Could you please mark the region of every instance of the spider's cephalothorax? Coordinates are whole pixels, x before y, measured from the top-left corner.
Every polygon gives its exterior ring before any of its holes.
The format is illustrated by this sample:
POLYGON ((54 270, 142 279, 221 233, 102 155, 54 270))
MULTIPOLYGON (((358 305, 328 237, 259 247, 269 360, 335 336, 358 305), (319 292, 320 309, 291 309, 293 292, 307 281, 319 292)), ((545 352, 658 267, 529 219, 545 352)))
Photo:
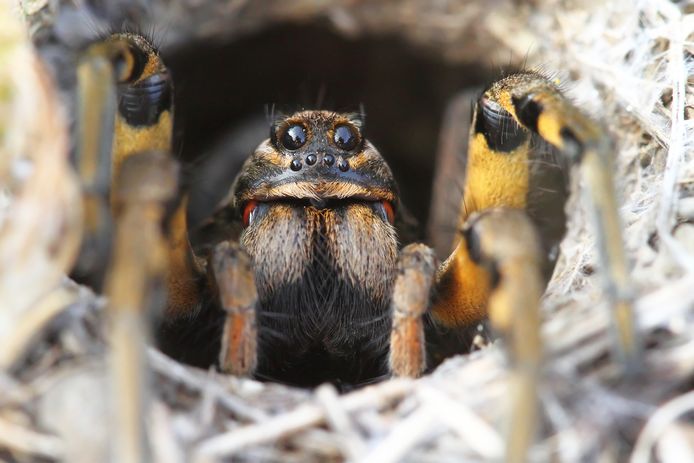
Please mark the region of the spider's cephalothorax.
POLYGON ((257 374, 293 383, 312 384, 327 380, 357 383, 386 373, 387 342, 390 331, 389 305, 398 254, 398 240, 393 224, 397 190, 391 171, 381 156, 361 134, 361 118, 322 111, 304 111, 296 114, 273 125, 270 139, 262 143, 246 163, 236 181, 233 191, 235 204, 243 214, 244 230, 240 241, 253 260, 258 294, 257 314, 259 351, 257 374))

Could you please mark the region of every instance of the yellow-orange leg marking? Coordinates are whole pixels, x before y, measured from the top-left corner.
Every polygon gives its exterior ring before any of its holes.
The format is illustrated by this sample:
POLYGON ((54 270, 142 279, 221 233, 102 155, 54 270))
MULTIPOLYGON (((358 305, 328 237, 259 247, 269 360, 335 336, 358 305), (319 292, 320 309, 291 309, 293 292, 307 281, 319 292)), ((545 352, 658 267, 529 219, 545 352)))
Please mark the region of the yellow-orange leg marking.
POLYGON ((222 308, 228 313, 223 330, 222 346, 220 356, 220 363, 222 370, 239 376, 246 376, 252 374, 256 366, 257 358, 256 350, 257 346, 256 309, 257 294, 251 260, 247 253, 236 243, 230 242, 222 242, 215 248, 212 261, 212 268, 219 292, 222 308))
POLYGON ((508 209, 493 209, 471 217, 466 233, 477 249, 479 265, 488 269, 494 276, 494 284, 489 296, 489 317, 494 329, 506 342, 509 351, 511 364, 510 392, 511 408, 506 440, 506 462, 524 462, 528 460, 527 453, 534 440, 538 422, 539 408, 537 391, 542 357, 542 345, 540 333, 539 303, 544 284, 541 272, 542 253, 534 226, 523 211, 508 209))
POLYGON ((402 249, 398 265, 398 274, 394 285, 391 305, 392 325, 389 360, 390 370, 394 376, 417 377, 421 375, 426 368, 426 356, 423 321, 423 316, 429 307, 430 295, 436 267, 436 258, 432 249, 422 244, 412 244, 402 249))
POLYGON ((470 257, 468 245, 464 235, 451 255, 441 266, 437 272, 437 289, 431 312, 435 321, 443 325, 453 327, 463 327, 475 324, 487 318, 487 302, 489 297, 490 279, 490 274, 470 257))
POLYGON ((109 299, 111 355, 111 374, 114 387, 116 429, 113 449, 114 461, 139 462, 148 460, 144 421, 146 402, 147 367, 144 353, 146 340, 149 336, 147 315, 161 311, 165 302, 165 283, 167 263, 166 242, 162 232, 166 205, 177 193, 178 165, 166 155, 161 153, 145 153, 130 158, 123 166, 123 170, 113 190, 116 227, 113 257, 106 281, 106 293, 109 299))
POLYGON ((114 35, 89 47, 82 57, 78 69, 78 122, 77 145, 78 169, 86 181, 99 181, 100 186, 106 190, 109 180, 116 180, 122 163, 127 157, 146 151, 171 151, 173 106, 172 95, 172 83, 167 69, 153 47, 140 35, 125 33, 114 35))

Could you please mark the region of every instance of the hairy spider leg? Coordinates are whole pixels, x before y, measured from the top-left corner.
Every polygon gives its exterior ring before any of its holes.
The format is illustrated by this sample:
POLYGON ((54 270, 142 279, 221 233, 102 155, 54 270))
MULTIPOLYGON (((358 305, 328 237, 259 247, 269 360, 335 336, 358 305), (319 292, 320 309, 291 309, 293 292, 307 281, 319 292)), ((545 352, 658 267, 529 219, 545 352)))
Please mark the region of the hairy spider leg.
MULTIPOLYGON (((171 342, 176 343, 180 325, 188 325, 191 318, 196 316, 200 310, 209 310, 204 304, 205 297, 219 298, 222 307, 227 314, 222 334, 222 349, 220 353, 220 364, 223 370, 240 375, 252 374, 256 364, 255 286, 249 257, 234 242, 222 242, 214 252, 209 276, 205 274, 205 264, 196 257, 190 244, 186 217, 187 199, 185 194, 167 217, 167 299, 163 316, 163 329, 159 334, 162 347, 169 352, 171 342)), ((101 47, 117 48, 121 52, 114 67, 117 74, 118 103, 113 124, 113 139, 110 160, 112 182, 117 183, 123 166, 130 159, 139 157, 142 152, 156 150, 171 153, 173 109, 173 88, 169 72, 155 49, 142 37, 133 33, 113 34, 101 47)), ((182 345, 172 350, 189 348, 185 340, 182 345)), ((111 205, 115 210, 114 196, 111 205)))
POLYGON ((506 439, 505 462, 527 462, 527 453, 534 440, 539 420, 539 403, 537 389, 542 358, 542 343, 540 333, 539 303, 544 287, 542 272, 542 250, 539 237, 535 226, 524 211, 510 208, 493 208, 471 215, 465 225, 463 233, 471 255, 475 263, 486 270, 492 277, 488 308, 490 321, 495 330, 505 341, 509 349, 511 369, 509 381, 510 403, 510 413, 505 432, 506 439))
POLYGON ((106 281, 106 294, 109 300, 111 355, 111 371, 114 388, 116 431, 113 449, 115 461, 145 461, 149 460, 145 428, 145 421, 147 372, 145 357, 145 342, 149 336, 147 316, 159 311, 166 302, 166 281, 168 261, 168 249, 161 225, 166 214, 167 205, 177 194, 178 165, 167 153, 155 152, 145 152, 129 158, 123 162, 112 192, 116 226, 113 258, 109 266, 106 281))
POLYGON ((78 79, 75 160, 75 167, 81 180, 84 216, 84 234, 78 260, 72 272, 80 278, 87 279, 93 286, 100 287, 103 279, 103 269, 109 257, 111 240, 111 218, 107 202, 108 193, 110 185, 111 156, 117 99, 112 63, 113 55, 119 51, 120 47, 98 43, 90 47, 80 59, 77 70, 78 79))
MULTIPOLYGON (((116 182, 123 162, 130 157, 152 150, 171 153, 173 113, 173 85, 169 72, 158 53, 146 39, 139 35, 130 33, 119 33, 91 46, 81 59, 79 79, 79 100, 80 111, 77 158, 87 191, 92 191, 91 183, 97 184, 98 197, 103 199, 111 184, 116 182), (89 173, 95 170, 99 175, 89 173)), ((190 316, 200 305, 202 281, 204 277, 201 263, 195 258, 189 242, 186 215, 187 201, 185 197, 176 204, 172 198, 174 212, 166 217, 167 240, 169 244, 168 288, 169 292, 168 301, 164 317, 168 319, 190 316)), ((88 214, 88 229, 107 230, 108 213, 100 206, 97 210, 99 219, 92 219, 96 214, 88 214)), ((102 257, 101 266, 106 261, 102 257)))
MULTIPOLYGON (((485 287, 489 288, 488 313, 493 327, 509 346, 511 366, 510 387, 510 413, 506 435, 506 462, 527 462, 526 454, 533 442, 539 419, 537 388, 542 357, 542 344, 540 336, 539 302, 544 286, 542 271, 543 255, 536 227, 524 210, 500 207, 487 209, 471 214, 463 229, 463 245, 469 259, 483 274, 485 287)), ((426 358, 423 319, 429 304, 432 286, 435 277, 436 263, 433 250, 422 244, 412 244, 402 250, 391 308, 393 319, 390 350, 390 370, 394 376, 418 377, 426 370, 426 358)))
MULTIPOLYGON (((140 35, 126 33, 113 35, 108 41, 114 43, 127 42, 130 53, 125 55, 127 77, 121 80, 118 86, 119 103, 115 118, 112 163, 112 177, 116 177, 124 160, 143 151, 158 150, 171 153, 174 104, 172 78, 156 49, 140 35)), ((200 305, 203 269, 201 264, 194 255, 189 242, 186 215, 188 196, 184 196, 176 206, 167 223, 167 237, 169 253, 168 300, 164 316, 167 320, 192 316, 200 305)))
MULTIPOLYGON (((590 192, 598 245, 605 276, 606 295, 612 308, 616 355, 628 372, 638 371, 640 347, 634 328, 632 309, 632 292, 621 235, 621 229, 612 177, 613 168, 612 145, 604 130, 570 103, 553 83, 535 72, 524 72, 507 77, 493 84, 478 100, 471 128, 460 217, 463 224, 474 212, 496 207, 524 209, 539 231, 544 258, 541 271, 546 279, 551 275, 557 245, 564 235, 566 220, 564 206, 568 193, 568 173, 572 165, 580 164, 590 192)), ((455 249, 439 270, 437 284, 437 298, 432 309, 433 319, 446 326, 465 326, 482 319, 488 314, 489 276, 469 257, 469 246, 462 235, 455 249)))
POLYGON ((568 193, 568 173, 572 165, 580 164, 590 192, 599 250, 605 274, 607 297, 612 308, 615 353, 627 373, 638 372, 640 347, 633 324, 631 292, 613 183, 612 144, 603 129, 571 104, 550 81, 536 73, 524 71, 494 83, 477 101, 470 132, 463 184, 463 197, 459 216, 463 231, 453 252, 438 270, 432 317, 441 325, 460 328, 488 317, 496 332, 506 339, 512 365, 510 384, 511 412, 507 431, 505 461, 526 461, 539 419, 537 391, 542 349, 538 308, 543 286, 551 274, 556 256, 556 247, 564 235, 566 218, 564 208, 568 193))
MULTIPOLYGON (((162 64, 149 44, 139 36, 131 34, 117 34, 92 45, 82 54, 78 67, 78 123, 76 159, 85 190, 86 204, 97 212, 87 215, 87 228, 113 252, 106 279, 106 293, 109 297, 112 350, 111 372, 115 391, 116 429, 115 461, 144 461, 148 459, 142 411, 145 400, 146 365, 143 348, 149 333, 146 315, 157 315, 166 304, 167 285, 180 280, 180 272, 191 272, 191 266, 180 256, 190 257, 185 246, 172 246, 171 236, 164 236, 163 229, 171 204, 175 204, 178 188, 178 166, 170 156, 171 130, 171 86, 162 64), (113 243, 110 236, 100 235, 112 214, 116 228, 113 243), (106 197, 109 191, 111 210, 109 214, 106 197)), ((96 259, 94 264, 104 268, 108 262, 96 259)))

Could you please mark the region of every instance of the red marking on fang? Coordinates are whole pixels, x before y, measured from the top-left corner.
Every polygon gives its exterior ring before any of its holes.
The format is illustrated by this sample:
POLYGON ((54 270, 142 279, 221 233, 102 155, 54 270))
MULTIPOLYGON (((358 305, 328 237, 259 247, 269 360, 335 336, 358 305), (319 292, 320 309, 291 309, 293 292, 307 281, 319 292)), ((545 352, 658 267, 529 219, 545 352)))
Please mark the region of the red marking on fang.
POLYGON ((254 200, 250 200, 244 207, 243 214, 243 224, 244 228, 249 226, 252 212, 255 210, 258 205, 258 202, 254 200))
POLYGON ((387 201, 382 201, 382 204, 386 213, 388 220, 388 222, 392 225, 394 224, 395 216, 395 214, 393 206, 391 202, 387 201))

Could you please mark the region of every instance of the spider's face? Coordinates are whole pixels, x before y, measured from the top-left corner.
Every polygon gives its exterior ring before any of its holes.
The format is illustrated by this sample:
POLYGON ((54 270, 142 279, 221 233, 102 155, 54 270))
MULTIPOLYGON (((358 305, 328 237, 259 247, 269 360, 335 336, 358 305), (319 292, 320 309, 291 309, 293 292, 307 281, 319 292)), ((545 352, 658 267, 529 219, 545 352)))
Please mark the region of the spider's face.
POLYGON ((267 210, 268 203, 289 202, 301 206, 310 204, 317 209, 333 209, 353 203, 362 203, 369 206, 386 222, 393 223, 394 217, 393 205, 397 202, 397 188, 389 167, 375 148, 362 136, 362 121, 354 115, 345 115, 324 111, 304 111, 276 122, 271 129, 271 137, 260 145, 245 165, 236 182, 234 189, 235 204, 243 211, 244 227, 252 226, 267 210))
POLYGON ((397 190, 391 171, 377 150, 362 136, 360 121, 354 117, 322 111, 305 111, 282 120, 272 126, 270 139, 263 142, 246 163, 235 183, 234 192, 235 204, 242 213, 245 230, 240 240, 253 259, 259 297, 260 371, 283 371, 278 365, 305 362, 307 372, 295 364, 291 375, 307 380, 313 373, 323 375, 345 374, 345 380, 353 381, 366 372, 341 371, 340 359, 352 358, 356 354, 374 358, 373 365, 364 367, 373 375, 377 364, 382 368, 389 329, 388 309, 398 250, 397 236, 393 224, 397 190))

